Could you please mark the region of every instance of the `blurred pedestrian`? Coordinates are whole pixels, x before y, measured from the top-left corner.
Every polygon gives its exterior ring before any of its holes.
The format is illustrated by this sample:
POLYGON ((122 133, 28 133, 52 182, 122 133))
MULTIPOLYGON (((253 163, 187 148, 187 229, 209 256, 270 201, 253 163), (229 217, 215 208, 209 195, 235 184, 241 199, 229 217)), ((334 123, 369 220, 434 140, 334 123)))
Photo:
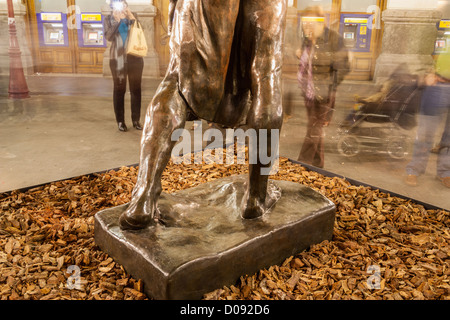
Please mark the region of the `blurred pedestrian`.
POLYGON ((434 71, 426 75, 424 82, 425 86, 422 97, 418 128, 414 145, 414 149, 412 158, 406 169, 407 176, 405 181, 407 185, 418 186, 418 177, 425 173, 430 154, 430 150, 432 150, 437 128, 438 128, 442 118, 446 118, 446 125, 439 146, 437 158, 437 177, 445 187, 450 188, 450 117, 448 114, 450 111, 450 52, 446 52, 439 55, 436 61, 434 71))
POLYGON ((326 27, 324 13, 320 5, 306 8, 302 16, 302 22, 303 40, 301 49, 297 50, 297 55, 299 59, 298 82, 304 98, 308 120, 307 131, 298 159, 300 161, 320 168, 324 166, 324 128, 328 125, 332 117, 335 105, 336 91, 338 86, 350 70, 348 52, 344 47, 342 36, 326 27))
POLYGON ((125 94, 128 80, 130 89, 131 101, 131 115, 133 127, 138 130, 143 130, 140 122, 142 93, 141 92, 141 86, 144 61, 142 57, 126 54, 127 44, 130 29, 132 25, 136 20, 136 15, 129 10, 128 3, 124 0, 112 0, 111 5, 112 13, 104 18, 105 38, 111 42, 110 55, 110 66, 114 84, 113 97, 114 111, 119 130, 125 133, 128 129, 125 123, 125 94))

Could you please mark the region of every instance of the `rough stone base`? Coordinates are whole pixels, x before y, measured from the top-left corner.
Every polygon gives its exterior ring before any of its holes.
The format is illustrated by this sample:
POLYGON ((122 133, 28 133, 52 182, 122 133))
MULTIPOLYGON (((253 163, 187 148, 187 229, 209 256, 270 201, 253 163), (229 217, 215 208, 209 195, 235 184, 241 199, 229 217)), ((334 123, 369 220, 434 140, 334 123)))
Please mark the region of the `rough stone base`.
POLYGON ((201 299, 204 294, 227 285, 232 285, 243 275, 251 275, 262 269, 277 264, 315 244, 332 238, 336 209, 334 204, 319 193, 308 187, 297 183, 271 180, 270 187, 271 192, 281 192, 281 198, 272 209, 261 218, 253 220, 245 220, 241 218, 239 209, 247 181, 247 176, 236 176, 218 180, 172 194, 162 194, 158 206, 162 216, 166 222, 166 226, 160 225, 139 231, 122 231, 118 225, 119 217, 127 207, 126 205, 98 212, 95 218, 95 240, 97 245, 122 265, 134 278, 143 280, 145 293, 151 298, 169 300, 201 299))
POLYGON ((437 10, 397 9, 388 9, 383 12, 382 18, 384 22, 384 27, 382 43, 382 52, 377 60, 374 77, 377 83, 380 84, 387 80, 390 75, 399 65, 404 63, 412 74, 421 75, 428 71, 433 65, 433 60, 432 56, 434 49, 437 32, 436 24, 441 18, 441 13, 437 10))

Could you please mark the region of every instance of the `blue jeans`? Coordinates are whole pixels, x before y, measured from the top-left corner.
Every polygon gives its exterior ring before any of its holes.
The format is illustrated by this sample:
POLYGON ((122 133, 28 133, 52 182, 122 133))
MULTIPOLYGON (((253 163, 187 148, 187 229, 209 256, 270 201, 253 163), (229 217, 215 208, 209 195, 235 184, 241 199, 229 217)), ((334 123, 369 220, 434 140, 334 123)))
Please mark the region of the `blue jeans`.
POLYGON ((414 144, 414 149, 411 162, 406 166, 406 174, 419 176, 425 173, 431 149, 433 146, 435 134, 443 117, 446 118, 445 130, 440 142, 441 148, 438 155, 437 164, 437 175, 442 178, 446 177, 450 177, 450 97, 450 84, 443 84, 439 83, 438 85, 426 87, 422 96, 421 107, 416 137, 414 144))

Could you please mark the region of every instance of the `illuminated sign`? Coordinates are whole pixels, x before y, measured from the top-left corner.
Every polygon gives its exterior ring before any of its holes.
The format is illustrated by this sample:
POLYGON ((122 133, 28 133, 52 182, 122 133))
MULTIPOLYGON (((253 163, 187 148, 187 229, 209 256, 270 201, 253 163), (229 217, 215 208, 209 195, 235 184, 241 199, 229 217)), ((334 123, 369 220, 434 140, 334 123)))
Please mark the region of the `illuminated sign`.
POLYGON ((81 20, 85 22, 90 22, 94 21, 98 22, 102 21, 102 19, 101 14, 81 14, 81 20))
POLYGON ((323 17, 311 17, 307 16, 309 17, 302 17, 302 22, 325 22, 325 18, 323 17))
POLYGON ((441 22, 440 20, 439 28, 444 28, 442 29, 450 28, 450 20, 442 20, 441 22))
POLYGON ((366 35, 367 33, 367 26, 361 26, 360 30, 360 34, 362 35, 366 35))
POLYGON ((368 23, 368 19, 366 18, 345 18, 344 23, 351 23, 366 24, 368 23))
POLYGON ((41 13, 41 20, 44 21, 62 21, 62 17, 61 13, 41 13))

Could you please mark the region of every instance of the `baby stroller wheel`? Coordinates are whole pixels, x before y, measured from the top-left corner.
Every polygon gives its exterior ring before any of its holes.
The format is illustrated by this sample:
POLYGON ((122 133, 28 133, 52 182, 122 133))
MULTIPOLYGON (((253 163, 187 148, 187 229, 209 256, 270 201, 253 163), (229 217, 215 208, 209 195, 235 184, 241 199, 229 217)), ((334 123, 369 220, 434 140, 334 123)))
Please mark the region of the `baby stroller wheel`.
POLYGON ((387 152, 391 158, 396 159, 401 159, 405 158, 408 154, 408 138, 406 137, 394 137, 390 139, 389 139, 387 143, 387 152))
POLYGON ((359 140, 355 137, 350 135, 345 135, 340 138, 337 144, 337 148, 339 153, 344 156, 349 157, 353 157, 360 153, 360 144, 359 140))

